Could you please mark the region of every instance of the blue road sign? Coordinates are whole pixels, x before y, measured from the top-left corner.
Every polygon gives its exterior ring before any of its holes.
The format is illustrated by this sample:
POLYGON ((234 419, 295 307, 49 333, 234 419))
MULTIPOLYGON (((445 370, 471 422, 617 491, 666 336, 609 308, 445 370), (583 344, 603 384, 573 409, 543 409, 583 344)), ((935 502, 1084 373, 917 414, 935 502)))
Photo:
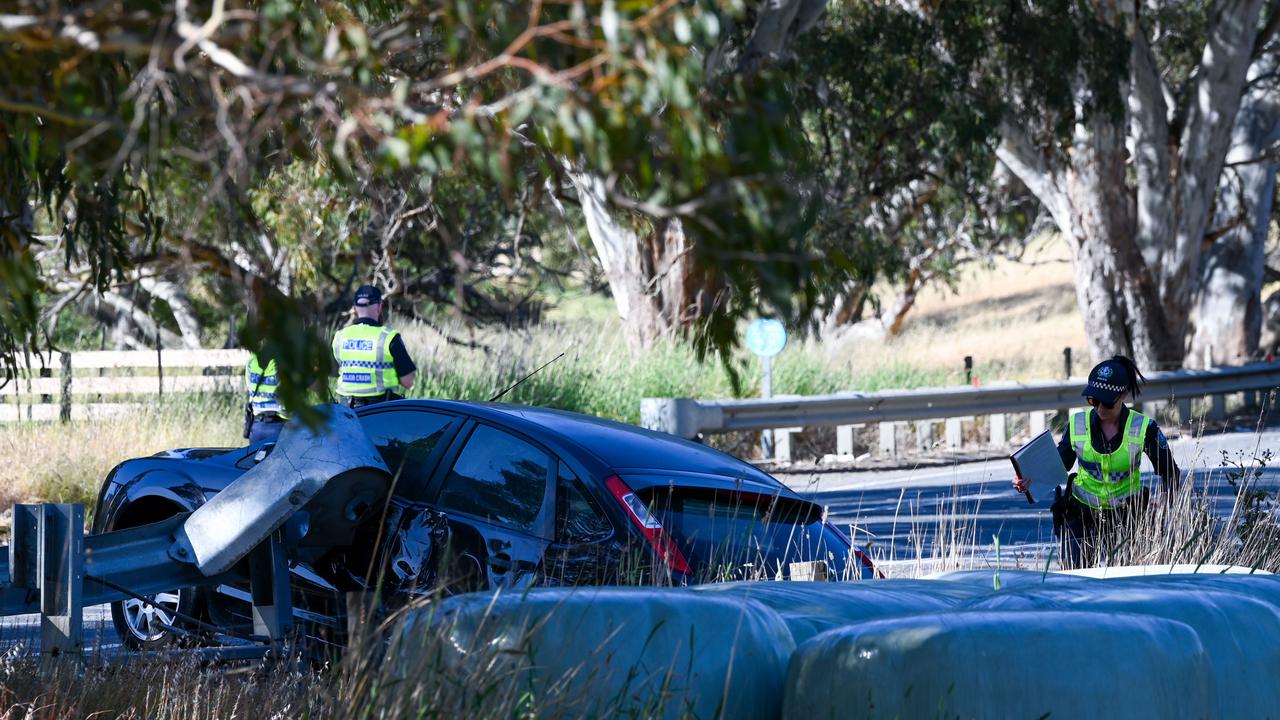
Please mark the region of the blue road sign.
POLYGON ((775 319, 767 318, 760 318, 751 322, 747 329, 746 340, 747 347, 755 354, 762 357, 774 357, 786 346, 787 336, 785 328, 781 322, 775 319))

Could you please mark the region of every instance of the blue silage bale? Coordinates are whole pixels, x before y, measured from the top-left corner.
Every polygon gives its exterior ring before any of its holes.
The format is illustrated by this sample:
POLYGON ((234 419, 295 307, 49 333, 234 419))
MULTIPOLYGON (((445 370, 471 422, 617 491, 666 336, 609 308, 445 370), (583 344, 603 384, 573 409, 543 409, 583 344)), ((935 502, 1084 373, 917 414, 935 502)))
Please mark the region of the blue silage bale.
POLYGON ((782 717, 797 720, 824 718, 1011 717, 1170 719, 1213 717, 1208 662, 1198 636, 1187 624, 1150 616, 1095 612, 1011 609, 1006 611, 957 611, 875 620, 818 634, 796 650, 788 672, 782 717))
POLYGON ((448 664, 492 662, 498 673, 527 689, 538 714, 547 716, 600 717, 622 714, 650 717, 722 717, 771 719, 778 717, 787 663, 795 645, 785 623, 774 611, 750 599, 679 589, 625 587, 589 587, 570 589, 540 589, 521 594, 474 593, 450 598, 438 607, 407 616, 398 634, 406 637, 422 631, 424 624, 446 637, 442 647, 448 664))

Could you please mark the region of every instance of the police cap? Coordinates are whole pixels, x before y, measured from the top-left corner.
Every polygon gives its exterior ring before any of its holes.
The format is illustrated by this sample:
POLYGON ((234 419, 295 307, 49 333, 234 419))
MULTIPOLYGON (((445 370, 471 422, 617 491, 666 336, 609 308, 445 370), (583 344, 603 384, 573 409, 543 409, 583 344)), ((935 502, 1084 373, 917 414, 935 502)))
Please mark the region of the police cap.
POLYGON ((372 285, 363 285, 356 290, 353 301, 353 305, 360 307, 380 304, 382 300, 382 295, 379 289, 372 285))
POLYGON ((1133 381, 1128 371, 1123 364, 1114 359, 1110 359, 1097 364, 1089 374, 1088 383, 1081 396, 1095 398, 1105 404, 1113 404, 1119 396, 1129 388, 1133 381))

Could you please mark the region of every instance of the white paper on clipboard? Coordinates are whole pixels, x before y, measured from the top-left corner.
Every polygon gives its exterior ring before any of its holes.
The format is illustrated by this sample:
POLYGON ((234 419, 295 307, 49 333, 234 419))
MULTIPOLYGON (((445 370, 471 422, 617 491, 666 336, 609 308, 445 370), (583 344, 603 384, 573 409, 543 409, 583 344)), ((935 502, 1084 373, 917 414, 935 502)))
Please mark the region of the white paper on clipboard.
POLYGON ((1047 498, 1050 503, 1053 497, 1052 489, 1059 485, 1065 486, 1067 482, 1067 473, 1064 467, 1051 432, 1046 430, 1012 454, 1010 459, 1019 478, 1029 481, 1029 490, 1038 502, 1047 498))

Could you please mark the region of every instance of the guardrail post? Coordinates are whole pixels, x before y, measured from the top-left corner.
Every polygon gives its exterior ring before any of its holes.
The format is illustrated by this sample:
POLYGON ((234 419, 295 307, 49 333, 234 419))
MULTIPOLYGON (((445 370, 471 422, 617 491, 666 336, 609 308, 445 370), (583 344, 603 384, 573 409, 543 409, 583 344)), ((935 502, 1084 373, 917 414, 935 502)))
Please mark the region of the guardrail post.
POLYGON ((853 424, 849 425, 841 425, 837 426, 837 455, 842 457, 853 455, 854 440, 854 430, 863 428, 865 424, 853 424))
POLYGON ((1211 407, 1210 418, 1216 421, 1225 421, 1227 417, 1226 408, 1226 397, 1222 394, 1216 394, 1211 396, 1211 407))
POLYGON ((1243 406, 1246 409, 1255 409, 1258 405, 1258 392, 1255 390, 1246 390, 1241 393, 1243 406))
POLYGON ((1032 411, 1029 415, 1029 430, 1030 434, 1033 438, 1044 432, 1047 426, 1047 418, 1050 413, 1047 411, 1032 411))
POLYGON ((803 427, 789 427, 787 428, 779 428, 773 429, 774 450, 773 459, 783 462, 790 462, 792 459, 792 434, 803 431, 803 427))
POLYGON ((989 416, 989 422, 990 436, 989 443, 994 446, 1002 447, 1008 445, 1008 433, 1007 416, 1003 413, 994 413, 989 416))
POLYGON ((81 602, 83 582, 84 550, 84 506, 77 504, 43 504, 40 513, 37 569, 40 586, 41 632, 41 654, 79 653, 82 648, 82 611, 81 602))
POLYGON ((688 439, 696 438, 698 431, 696 419, 696 401, 691 399, 677 398, 642 398, 641 403, 641 425, 645 428, 667 433, 688 439))
POLYGON ((931 448, 933 444, 933 426, 941 421, 938 419, 916 420, 916 444, 917 450, 925 451, 931 448))
POLYGON ((274 642, 279 643, 292 634, 292 608, 290 592, 290 576, 283 538, 283 530, 276 530, 249 553, 249 571, 252 602, 252 616, 255 634, 268 637, 274 642))
POLYGON ((879 422, 879 451, 882 456, 896 456, 897 452, 896 435, 896 423, 892 422, 879 422))
POLYGON ((961 449, 963 443, 962 422, 961 418, 956 417, 946 419, 945 424, 945 431, 946 443, 949 449, 956 450, 961 449))
POLYGON ((41 518, 40 504, 18 504, 13 507, 14 512, 11 522, 11 528, 9 552, 9 583, 16 587, 34 589, 39 586, 39 530, 41 518))
POLYGON ((67 352, 60 353, 61 369, 60 373, 61 387, 60 420, 63 424, 71 421, 71 409, 72 401, 71 397, 72 379, 72 371, 71 354, 67 352))
POLYGON ((1176 405, 1178 413, 1178 418, 1180 423, 1189 423, 1192 419, 1192 403, 1191 398, 1183 397, 1176 400, 1176 405))

